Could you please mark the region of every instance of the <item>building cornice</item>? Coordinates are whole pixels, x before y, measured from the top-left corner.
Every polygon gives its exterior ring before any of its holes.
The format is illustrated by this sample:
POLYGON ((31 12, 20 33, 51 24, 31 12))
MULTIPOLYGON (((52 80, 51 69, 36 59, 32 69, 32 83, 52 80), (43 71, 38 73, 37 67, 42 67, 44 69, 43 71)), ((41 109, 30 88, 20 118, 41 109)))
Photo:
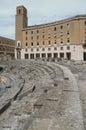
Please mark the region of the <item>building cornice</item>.
POLYGON ((34 29, 36 29, 39 28, 37 29, 44 28, 57 25, 67 23, 65 22, 69 22, 75 20, 85 19, 86 18, 86 14, 82 14, 84 15, 78 15, 65 19, 54 22, 42 24, 29 26, 26 28, 22 29, 22 31, 34 29))
POLYGON ((0 36, 0 39, 5 39, 13 41, 14 41, 16 40, 12 39, 6 37, 0 36))

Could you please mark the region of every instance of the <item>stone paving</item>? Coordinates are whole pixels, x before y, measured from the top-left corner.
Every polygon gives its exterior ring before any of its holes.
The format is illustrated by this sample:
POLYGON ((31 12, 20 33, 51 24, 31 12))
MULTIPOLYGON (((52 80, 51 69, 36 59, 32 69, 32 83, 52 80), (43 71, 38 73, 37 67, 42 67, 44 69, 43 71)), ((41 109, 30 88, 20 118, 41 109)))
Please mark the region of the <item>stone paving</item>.
POLYGON ((0 101, 0 106, 2 106, 2 97, 4 103, 8 100, 9 100, 8 96, 4 96, 4 94, 9 95, 10 95, 10 98, 11 106, 3 112, 0 116, 0 130, 84 130, 83 117, 83 112, 81 104, 79 91, 78 87, 77 80, 74 75, 68 68, 57 63, 52 62, 34 61, 29 61, 26 60, 22 61, 18 61, 2 62, 1 65, 5 65, 4 71, 0 75, 7 76, 8 76, 9 80, 11 77, 12 83, 11 81, 12 86, 11 88, 7 89, 5 93, 1 96, 0 101), (14 98, 16 94, 17 94, 16 98, 14 98), (22 88, 20 92, 20 90, 21 86, 22 88), (9 90, 10 94, 8 92, 9 90))
POLYGON ((77 81, 78 87, 79 87, 80 99, 82 107, 82 109, 84 120, 84 126, 86 130, 86 62, 79 62, 77 63, 73 64, 75 65, 71 64, 72 65, 68 64, 70 65, 66 65, 72 72, 74 75, 77 81))

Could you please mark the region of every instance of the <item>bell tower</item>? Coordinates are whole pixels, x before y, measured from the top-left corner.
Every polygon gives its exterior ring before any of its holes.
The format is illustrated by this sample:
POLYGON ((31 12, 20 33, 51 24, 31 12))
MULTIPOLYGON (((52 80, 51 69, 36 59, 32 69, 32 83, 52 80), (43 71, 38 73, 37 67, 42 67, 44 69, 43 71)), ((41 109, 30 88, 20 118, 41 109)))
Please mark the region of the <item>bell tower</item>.
POLYGON ((27 28, 28 21, 27 14, 27 9, 23 6, 18 6, 16 9, 16 20, 15 31, 15 35, 16 49, 16 53, 20 54, 18 55, 17 57, 17 55, 14 57, 20 59, 22 57, 19 55, 21 55, 20 50, 22 46, 22 29, 27 28))
POLYGON ((27 14, 27 9, 23 6, 18 6, 16 9, 16 36, 15 34, 16 38, 16 41, 21 41, 22 39, 22 29, 27 27, 27 21, 28 23, 27 14))

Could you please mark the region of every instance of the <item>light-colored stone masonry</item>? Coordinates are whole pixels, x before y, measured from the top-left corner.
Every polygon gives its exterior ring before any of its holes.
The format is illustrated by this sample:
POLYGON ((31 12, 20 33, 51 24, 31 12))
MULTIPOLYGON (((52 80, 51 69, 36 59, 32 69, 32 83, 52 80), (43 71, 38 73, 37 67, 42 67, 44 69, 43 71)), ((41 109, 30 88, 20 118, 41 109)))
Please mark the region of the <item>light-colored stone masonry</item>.
MULTIPOLYGON (((24 80, 24 85, 22 90, 16 98, 15 100, 11 100, 11 106, 5 111, 0 115, 0 130, 51 130, 84 130, 83 117, 82 109, 79 92, 78 86, 76 80, 74 76, 68 68, 63 66, 56 63, 39 61, 30 61, 25 60, 21 61, 12 61, 5 63, 6 65, 4 72, 1 73, 5 76, 8 74, 8 77, 15 79, 12 87, 14 91, 18 88, 16 87, 19 83, 20 82, 24 80), (35 85, 34 90, 33 88, 33 84, 35 85)), ((11 92, 11 89, 9 87, 9 92, 11 92)), ((9 100, 5 98, 3 95, 3 99, 9 100)), ((8 94, 8 91, 6 91, 6 94, 8 94)))

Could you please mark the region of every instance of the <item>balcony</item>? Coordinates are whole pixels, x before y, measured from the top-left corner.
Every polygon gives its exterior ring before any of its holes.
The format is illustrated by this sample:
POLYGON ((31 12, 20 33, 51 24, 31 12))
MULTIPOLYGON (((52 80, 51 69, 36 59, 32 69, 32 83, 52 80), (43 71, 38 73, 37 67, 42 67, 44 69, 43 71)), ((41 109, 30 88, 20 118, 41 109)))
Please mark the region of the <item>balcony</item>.
POLYGON ((16 46, 16 50, 21 50, 21 47, 20 46, 16 46))

